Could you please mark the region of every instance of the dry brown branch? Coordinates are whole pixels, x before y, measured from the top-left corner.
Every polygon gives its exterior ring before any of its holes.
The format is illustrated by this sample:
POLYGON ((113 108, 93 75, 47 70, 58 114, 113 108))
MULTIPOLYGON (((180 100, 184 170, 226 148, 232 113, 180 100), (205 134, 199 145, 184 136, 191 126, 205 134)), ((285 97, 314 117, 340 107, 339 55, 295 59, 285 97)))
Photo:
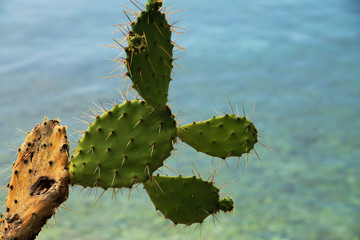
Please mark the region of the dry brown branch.
POLYGON ((43 123, 36 125, 32 131, 27 135, 25 141, 19 150, 17 161, 14 163, 12 176, 8 188, 8 195, 6 203, 6 209, 3 239, 10 240, 28 240, 35 239, 43 226, 47 221, 55 212, 56 208, 68 198, 68 185, 70 180, 68 172, 65 168, 68 160, 69 143, 67 139, 65 126, 61 126, 59 120, 51 120, 45 119, 43 123))

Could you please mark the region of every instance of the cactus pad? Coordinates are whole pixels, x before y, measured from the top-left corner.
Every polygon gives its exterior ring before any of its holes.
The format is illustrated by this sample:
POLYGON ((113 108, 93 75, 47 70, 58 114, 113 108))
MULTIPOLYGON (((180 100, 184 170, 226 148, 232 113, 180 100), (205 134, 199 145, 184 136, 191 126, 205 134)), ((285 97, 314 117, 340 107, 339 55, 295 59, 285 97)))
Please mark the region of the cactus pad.
POLYGON ((171 41, 171 30, 164 13, 158 11, 162 5, 162 1, 149 0, 146 6, 146 10, 142 11, 137 18, 131 25, 132 30, 129 32, 128 41, 128 45, 125 49, 127 56, 126 62, 127 74, 131 79, 134 87, 145 100, 149 104, 158 110, 165 110, 167 101, 169 84, 171 79, 172 63, 173 45, 171 41))
POLYGON ((68 159, 69 144, 66 135, 66 128, 60 125, 58 120, 49 120, 45 119, 43 123, 36 126, 27 136, 19 151, 17 160, 14 164, 11 180, 8 186, 8 195, 6 203, 5 226, 5 230, 4 239, 34 239, 48 219, 54 214, 56 209, 68 196, 68 185, 70 181, 68 172, 65 169, 68 159))
MULTIPOLYGON (((219 190, 212 182, 206 181, 200 178, 192 177, 177 177, 161 176, 157 175, 147 181, 144 184, 146 190, 155 206, 157 210, 161 211, 166 218, 169 219, 176 224, 183 224, 190 225, 194 223, 202 223, 210 214, 215 214, 225 208, 220 208, 220 203, 225 201, 223 200, 219 200, 219 190)), ((231 203, 233 207, 233 202, 228 199, 226 201, 228 206, 232 211, 231 203)))
POLYGON ((219 157, 224 159, 231 156, 240 156, 245 153, 249 153, 254 147, 254 145, 257 141, 257 130, 253 123, 244 117, 240 117, 232 114, 230 115, 226 115, 219 117, 214 117, 206 121, 198 122, 178 127, 178 137, 183 141, 198 151, 202 152, 215 157, 219 157))
POLYGON ((116 105, 112 109, 105 112, 94 121, 89 127, 80 141, 68 166, 72 183, 81 185, 85 187, 119 188, 124 187, 131 188, 133 184, 143 182, 157 169, 162 166, 165 159, 170 156, 170 153, 173 148, 173 143, 176 139, 176 123, 172 114, 169 108, 165 111, 157 111, 143 101, 135 100, 125 102, 120 105, 116 105))
POLYGON ((231 197, 228 196, 220 200, 219 205, 219 209, 225 212, 229 212, 233 211, 234 207, 234 203, 231 197))

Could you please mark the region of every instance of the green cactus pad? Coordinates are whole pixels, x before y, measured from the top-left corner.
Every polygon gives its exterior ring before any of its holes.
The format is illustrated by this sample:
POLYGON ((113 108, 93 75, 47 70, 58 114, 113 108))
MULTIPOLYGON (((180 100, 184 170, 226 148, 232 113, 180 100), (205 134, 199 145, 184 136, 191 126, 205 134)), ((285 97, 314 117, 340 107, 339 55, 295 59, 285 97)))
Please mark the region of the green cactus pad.
POLYGON ((228 196, 220 200, 219 205, 219 209, 225 212, 229 212, 233 211, 234 207, 234 203, 231 197, 228 196))
POLYGON ((231 156, 240 156, 245 153, 249 153, 254 147, 254 145, 257 141, 257 130, 253 123, 244 117, 240 117, 233 114, 229 115, 227 114, 220 117, 214 117, 206 121, 198 122, 178 127, 178 137, 183 141, 198 151, 202 152, 215 157, 219 157, 224 159, 231 156))
MULTIPOLYGON (((223 209, 220 204, 223 200, 219 200, 219 190, 212 182, 206 181, 200 178, 192 177, 185 177, 177 176, 179 177, 160 176, 158 175, 146 181, 144 185, 147 192, 156 209, 163 213, 165 218, 169 219, 176 224, 183 224, 190 225, 194 223, 202 223, 209 215, 214 214, 223 209)), ((231 208, 232 200, 225 200, 229 204, 228 208, 231 208)))
POLYGON ((129 32, 128 41, 128 45, 125 49, 127 56, 126 62, 127 74, 133 82, 133 86, 144 99, 149 104, 158 110, 165 110, 168 97, 168 89, 171 78, 172 64, 173 45, 171 41, 171 30, 164 13, 158 11, 162 5, 162 1, 148 0, 145 10, 140 13, 138 17, 131 25, 132 30, 129 32))
POLYGON ((120 105, 116 105, 112 109, 97 117, 95 121, 91 124, 81 140, 80 140, 72 158, 68 165, 72 184, 77 184, 87 187, 118 188, 124 187, 131 188, 133 184, 145 182, 152 173, 162 165, 164 160, 169 157, 176 137, 176 123, 172 114, 169 108, 165 111, 157 111, 143 101, 136 100, 126 102, 120 105))

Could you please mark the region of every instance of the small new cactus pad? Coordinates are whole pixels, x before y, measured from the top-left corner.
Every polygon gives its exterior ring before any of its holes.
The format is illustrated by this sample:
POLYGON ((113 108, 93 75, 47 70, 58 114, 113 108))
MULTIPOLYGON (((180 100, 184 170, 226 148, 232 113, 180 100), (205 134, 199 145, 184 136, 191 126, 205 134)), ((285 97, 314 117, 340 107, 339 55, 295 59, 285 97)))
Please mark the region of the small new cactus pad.
POLYGON ((172 64, 173 45, 171 41, 171 30, 164 13, 158 11, 162 5, 162 1, 148 0, 145 10, 141 12, 135 21, 131 23, 131 30, 128 37, 128 45, 125 49, 127 56, 126 62, 127 74, 133 82, 133 86, 144 99, 149 104, 158 110, 166 110, 166 105, 168 97, 168 89, 171 78, 172 64))
POLYGON ((6 203, 5 226, 5 230, 4 239, 34 239, 48 219, 54 214, 56 209, 68 196, 68 185, 70 181, 68 172, 65 168, 68 161, 68 156, 69 144, 66 135, 66 127, 60 125, 59 120, 49 120, 45 119, 43 123, 36 125, 34 129, 27 135, 25 141, 19 150, 17 161, 13 164, 13 171, 11 180, 8 186, 8 195, 6 203))
POLYGON ((72 184, 77 184, 87 187, 118 188, 124 187, 131 188, 133 184, 144 182, 156 169, 163 165, 163 161, 169 156, 176 138, 176 123, 172 114, 169 108, 165 111, 158 111, 141 100, 126 101, 120 105, 116 105, 110 110, 106 111, 91 124, 80 141, 68 166, 72 184))
POLYGON ((233 203, 230 197, 224 200, 219 200, 219 189, 211 182, 195 177, 185 177, 177 176, 179 177, 161 176, 158 175, 146 181, 144 185, 147 192, 156 209, 163 213, 165 218, 169 219, 176 224, 183 224, 190 225, 194 223, 202 223, 210 214, 216 214, 220 210, 231 211, 233 208, 233 203), (224 204, 228 207, 223 207, 224 204))
POLYGON ((227 114, 220 117, 214 117, 206 121, 196 122, 186 125, 178 127, 178 137, 183 141, 198 151, 205 153, 212 156, 222 158, 224 159, 231 156, 240 156, 245 153, 249 153, 254 147, 254 145, 257 141, 257 130, 253 123, 244 117, 240 117, 233 114, 229 115, 227 114))
POLYGON ((234 203, 231 197, 228 196, 220 200, 219 205, 219 209, 225 212, 229 212, 233 211, 234 207, 234 203))

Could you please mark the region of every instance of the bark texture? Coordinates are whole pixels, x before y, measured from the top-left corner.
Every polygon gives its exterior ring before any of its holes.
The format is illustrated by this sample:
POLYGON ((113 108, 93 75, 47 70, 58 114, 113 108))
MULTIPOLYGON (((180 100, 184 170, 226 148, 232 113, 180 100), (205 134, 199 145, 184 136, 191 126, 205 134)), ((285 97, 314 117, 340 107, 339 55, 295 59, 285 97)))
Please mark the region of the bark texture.
POLYGON ((3 239, 8 240, 28 240, 35 239, 43 226, 47 221, 55 212, 58 206, 64 202, 68 197, 68 185, 70 181, 69 175, 66 166, 69 155, 69 143, 66 134, 66 126, 61 126, 59 120, 51 120, 45 119, 43 123, 36 125, 32 131, 28 133, 24 142, 19 150, 17 160, 14 164, 11 180, 8 186, 8 196, 6 202, 6 209, 3 235, 3 239))

